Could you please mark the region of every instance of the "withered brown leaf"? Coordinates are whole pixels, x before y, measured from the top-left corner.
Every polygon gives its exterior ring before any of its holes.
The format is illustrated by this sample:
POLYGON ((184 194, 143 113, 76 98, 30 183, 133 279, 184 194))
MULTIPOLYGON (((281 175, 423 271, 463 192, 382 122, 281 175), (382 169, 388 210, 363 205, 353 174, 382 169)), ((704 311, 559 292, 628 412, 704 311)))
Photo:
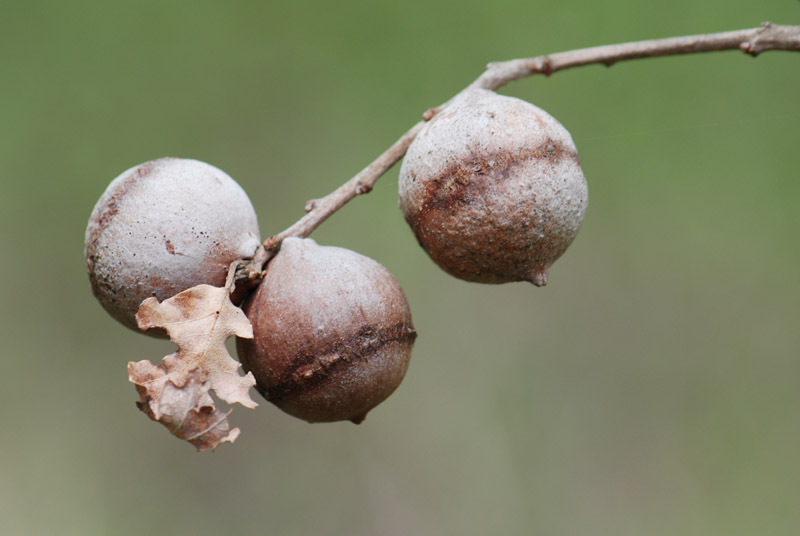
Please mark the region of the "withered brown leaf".
POLYGON ((251 409, 258 405, 250 398, 249 389, 256 383, 251 373, 241 377, 238 372, 240 364, 231 357, 224 343, 231 336, 253 338, 253 330, 243 311, 231 303, 229 289, 200 284, 160 303, 154 298, 149 298, 143 302, 136 316, 139 327, 143 330, 157 327, 166 329, 171 339, 179 347, 176 352, 165 357, 161 366, 157 366, 146 360, 128 363, 129 380, 136 385, 141 399, 137 404, 150 418, 166 426, 174 435, 191 443, 199 450, 213 449, 223 442, 233 442, 239 434, 239 428, 230 429, 226 414, 217 410, 208 391, 213 391, 222 400, 230 404, 238 403, 251 409))

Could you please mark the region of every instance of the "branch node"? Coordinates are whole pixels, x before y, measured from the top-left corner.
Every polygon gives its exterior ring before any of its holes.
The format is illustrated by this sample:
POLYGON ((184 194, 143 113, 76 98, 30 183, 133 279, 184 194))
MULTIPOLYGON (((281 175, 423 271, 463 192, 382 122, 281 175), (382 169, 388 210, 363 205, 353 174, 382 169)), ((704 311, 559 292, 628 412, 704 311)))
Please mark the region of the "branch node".
POLYGON ((264 249, 268 252, 276 252, 280 245, 280 240, 274 235, 267 238, 263 243, 264 249))
POLYGON ((753 43, 749 41, 745 41, 740 44, 739 47, 744 53, 750 55, 754 57, 758 56, 760 52, 753 43))
POLYGON ((360 195, 365 194, 371 192, 372 188, 372 186, 368 184, 362 184, 364 183, 357 185, 356 191, 356 195, 360 195))
POLYGON ((549 56, 545 56, 541 63, 541 71, 547 78, 555 72, 555 68, 549 56))
POLYGON ((306 213, 310 212, 315 208, 318 201, 317 199, 312 199, 308 201, 307 201, 304 207, 304 209, 306 213))
POLYGON ((436 114, 437 112, 435 108, 428 108, 422 115, 423 120, 428 121, 432 119, 436 114))
POLYGON ((540 56, 530 60, 528 69, 531 74, 539 73, 548 76, 554 72, 554 69, 551 61, 548 56, 540 56))
POLYGON ((231 301, 235 304, 240 304, 253 289, 257 287, 263 277, 263 267, 270 255, 261 245, 255 252, 252 259, 242 259, 231 264, 231 269, 234 269, 233 274, 229 273, 229 279, 226 283, 226 287, 230 289, 231 297, 231 301))

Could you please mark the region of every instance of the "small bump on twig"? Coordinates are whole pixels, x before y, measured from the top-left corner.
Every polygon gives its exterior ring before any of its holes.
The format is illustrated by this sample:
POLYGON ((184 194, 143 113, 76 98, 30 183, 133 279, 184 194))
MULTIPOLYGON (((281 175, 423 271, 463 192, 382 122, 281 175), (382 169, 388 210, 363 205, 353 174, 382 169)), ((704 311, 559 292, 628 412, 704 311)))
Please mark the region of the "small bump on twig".
POLYGON ((758 51, 754 48, 752 43, 748 41, 747 41, 740 43, 739 47, 743 52, 754 57, 758 56, 758 51))
POLYGON ((540 70, 547 78, 554 73, 555 69, 553 65, 549 56, 545 56, 541 62, 540 70))
POLYGON ((280 242, 277 237, 273 235, 267 238, 263 243, 264 249, 268 252, 273 252, 277 250, 280 244, 280 242))

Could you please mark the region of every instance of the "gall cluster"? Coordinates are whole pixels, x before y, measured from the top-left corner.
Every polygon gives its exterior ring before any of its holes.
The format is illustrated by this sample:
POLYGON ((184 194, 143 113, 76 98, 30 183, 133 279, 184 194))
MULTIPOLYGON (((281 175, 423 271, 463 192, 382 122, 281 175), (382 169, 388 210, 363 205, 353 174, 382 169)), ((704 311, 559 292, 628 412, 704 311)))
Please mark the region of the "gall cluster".
MULTIPOLYGON (((399 205, 423 250, 446 272, 462 280, 486 283, 528 281, 538 286, 546 285, 548 271, 576 236, 588 205, 587 187, 570 134, 553 117, 529 103, 481 89, 465 90, 444 110, 426 124, 408 150, 399 173, 399 205)), ((347 249, 318 245, 311 239, 287 238, 265 268, 264 277, 242 306, 253 327, 254 339, 236 341, 241 363, 254 375, 258 392, 285 412, 310 422, 349 420, 358 423, 398 387, 407 370, 416 333, 404 292, 390 272, 373 260, 347 249)), ((163 158, 131 168, 112 181, 94 208, 86 233, 85 254, 93 294, 112 317, 136 330, 135 314, 144 299, 155 296, 160 302, 200 283, 223 287, 231 262, 253 257, 261 241, 255 210, 242 188, 223 171, 197 160, 163 158)))

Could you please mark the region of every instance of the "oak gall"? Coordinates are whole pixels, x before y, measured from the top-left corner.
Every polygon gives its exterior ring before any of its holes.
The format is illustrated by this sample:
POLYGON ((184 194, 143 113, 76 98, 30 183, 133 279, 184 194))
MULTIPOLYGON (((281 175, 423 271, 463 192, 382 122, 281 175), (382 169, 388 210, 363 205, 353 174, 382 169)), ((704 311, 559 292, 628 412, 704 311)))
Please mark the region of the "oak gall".
POLYGON ((279 252, 268 264, 262 283, 243 307, 253 326, 254 339, 237 339, 237 347, 243 367, 255 375, 257 391, 285 412, 310 422, 326 422, 344 420, 360 423, 369 411, 384 400, 398 387, 406 372, 416 334, 406 298, 396 279, 377 262, 347 249, 318 245, 311 239, 286 238, 279 252))
MULTIPOLYGON (((151 296, 162 301, 198 284, 224 286, 229 264, 236 259, 252 257, 261 240, 255 212, 247 195, 235 181, 221 170, 200 161, 176 158, 162 158, 136 166, 124 172, 111 182, 92 212, 85 235, 85 257, 93 293, 110 315, 128 327, 138 330, 135 315, 142 301, 151 296)), ((161 330, 152 330, 145 333, 160 336, 165 335, 161 330)))
POLYGON ((444 110, 426 124, 409 148, 402 165, 399 181, 400 207, 423 248, 440 267, 453 276, 469 281, 488 283, 529 281, 538 286, 546 285, 548 269, 565 251, 577 234, 588 204, 587 186, 572 139, 564 127, 544 111, 524 101, 481 89, 472 89, 462 93, 444 110))

